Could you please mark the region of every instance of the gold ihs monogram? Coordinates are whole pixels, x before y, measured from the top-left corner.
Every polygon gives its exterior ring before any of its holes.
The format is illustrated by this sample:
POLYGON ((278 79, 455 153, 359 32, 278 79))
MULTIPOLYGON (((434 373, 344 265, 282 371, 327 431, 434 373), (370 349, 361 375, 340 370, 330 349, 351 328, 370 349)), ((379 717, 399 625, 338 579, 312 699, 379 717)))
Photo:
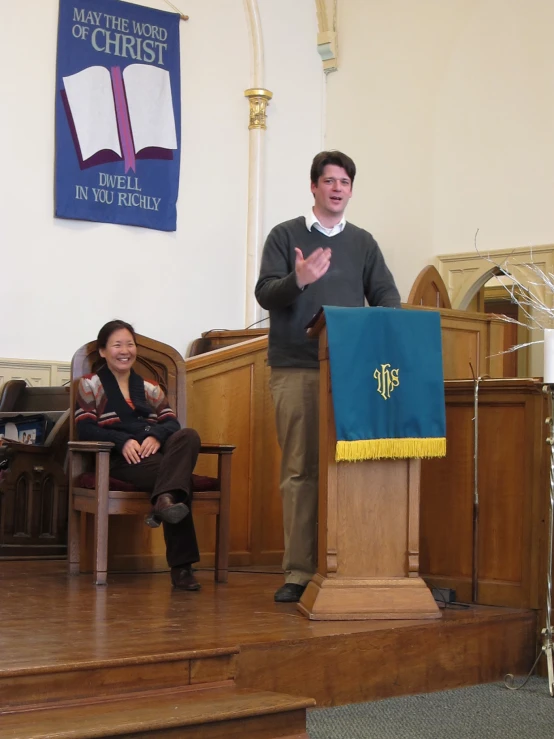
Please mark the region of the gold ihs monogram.
POLYGON ((382 364, 380 370, 376 369, 373 376, 378 382, 377 392, 379 392, 385 400, 389 399, 393 391, 399 384, 399 369, 389 369, 391 365, 389 364, 382 364))

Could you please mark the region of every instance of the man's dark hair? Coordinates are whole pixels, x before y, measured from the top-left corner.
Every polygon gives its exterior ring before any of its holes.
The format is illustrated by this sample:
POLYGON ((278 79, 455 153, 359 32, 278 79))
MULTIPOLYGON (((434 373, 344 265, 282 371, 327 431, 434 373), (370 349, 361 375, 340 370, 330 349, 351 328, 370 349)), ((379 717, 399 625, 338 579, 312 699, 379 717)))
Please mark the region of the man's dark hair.
POLYGON ((99 331, 97 339, 97 349, 105 349, 110 336, 116 331, 123 329, 127 329, 131 334, 136 343, 136 335, 133 326, 128 323, 121 320, 112 320, 104 325, 99 331))
POLYGON ((356 172, 356 167, 352 159, 345 154, 337 150, 323 151, 316 155, 313 161, 310 174, 312 183, 317 186, 319 178, 323 175, 324 168, 328 165, 332 165, 341 167, 345 170, 353 185, 356 172))

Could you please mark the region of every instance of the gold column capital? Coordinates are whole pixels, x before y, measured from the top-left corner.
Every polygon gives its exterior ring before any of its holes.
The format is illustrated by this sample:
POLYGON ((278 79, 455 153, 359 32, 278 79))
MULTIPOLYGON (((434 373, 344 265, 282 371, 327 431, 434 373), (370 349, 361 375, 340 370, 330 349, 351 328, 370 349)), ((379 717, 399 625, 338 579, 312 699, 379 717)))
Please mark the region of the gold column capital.
POLYGON ((252 88, 245 90, 244 95, 249 99, 250 107, 250 114, 249 129, 266 129, 266 108, 273 96, 273 93, 266 89, 260 88, 252 88))

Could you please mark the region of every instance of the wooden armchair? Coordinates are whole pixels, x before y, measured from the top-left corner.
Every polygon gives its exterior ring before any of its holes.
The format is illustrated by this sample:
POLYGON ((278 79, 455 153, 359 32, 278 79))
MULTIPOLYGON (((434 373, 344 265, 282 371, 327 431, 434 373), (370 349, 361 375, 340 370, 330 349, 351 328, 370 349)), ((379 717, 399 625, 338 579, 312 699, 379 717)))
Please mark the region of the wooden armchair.
MULTIPOLYGON (((106 585, 108 556, 108 519, 110 515, 146 515, 151 509, 149 493, 131 489, 131 485, 109 478, 109 460, 112 442, 77 442, 73 413, 71 417, 69 451, 69 521, 68 562, 70 574, 80 574, 80 555, 81 513, 88 513, 94 517, 93 553, 94 582, 98 585, 106 585)), ((216 582, 227 582, 228 574, 230 510, 230 490, 232 453, 235 447, 228 445, 202 444, 200 454, 218 454, 218 478, 199 478, 193 475, 193 510, 195 515, 216 515, 215 578, 216 582)), ((181 424, 185 426, 185 363, 180 354, 172 347, 137 334, 137 357, 135 369, 142 377, 160 383, 181 424)), ((96 340, 80 348, 73 357, 71 369, 71 409, 75 408, 76 388, 81 377, 97 370, 104 363, 97 351, 96 340)))

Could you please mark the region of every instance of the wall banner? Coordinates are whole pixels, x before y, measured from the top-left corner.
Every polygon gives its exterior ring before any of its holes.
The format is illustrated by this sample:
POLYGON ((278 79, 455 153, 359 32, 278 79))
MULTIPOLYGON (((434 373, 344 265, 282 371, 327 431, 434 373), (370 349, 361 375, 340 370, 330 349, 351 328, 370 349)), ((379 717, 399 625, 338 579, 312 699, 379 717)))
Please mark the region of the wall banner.
POLYGON ((57 55, 56 92, 56 130, 55 215, 59 217, 140 226, 167 231, 176 231, 176 205, 179 181, 181 112, 180 107, 180 78, 179 15, 124 2, 109 0, 60 0, 57 55))

